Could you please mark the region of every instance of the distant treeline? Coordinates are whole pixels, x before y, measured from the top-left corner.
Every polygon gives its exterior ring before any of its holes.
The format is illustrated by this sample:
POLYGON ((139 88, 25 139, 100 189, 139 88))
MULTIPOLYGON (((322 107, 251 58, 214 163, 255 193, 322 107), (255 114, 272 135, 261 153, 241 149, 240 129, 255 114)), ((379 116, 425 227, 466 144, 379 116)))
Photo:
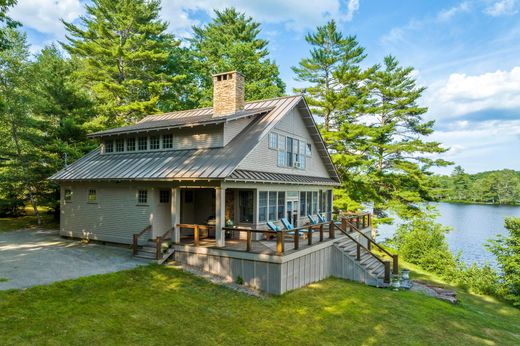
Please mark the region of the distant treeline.
POLYGON ((475 203, 498 204, 520 204, 520 171, 516 171, 508 169, 494 171, 490 171, 473 174, 469 174, 464 171, 462 167, 456 166, 451 175, 434 176, 437 187, 435 194, 438 199, 442 201, 455 202, 475 203))

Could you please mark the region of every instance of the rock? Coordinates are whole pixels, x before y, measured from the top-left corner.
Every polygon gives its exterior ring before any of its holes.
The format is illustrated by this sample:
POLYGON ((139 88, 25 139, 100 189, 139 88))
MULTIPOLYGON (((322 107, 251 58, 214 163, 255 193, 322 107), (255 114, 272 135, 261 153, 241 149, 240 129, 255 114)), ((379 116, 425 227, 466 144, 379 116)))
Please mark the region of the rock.
POLYGON ((412 286, 410 290, 423 293, 424 294, 438 299, 447 301, 455 305, 458 301, 455 291, 444 288, 427 282, 419 280, 414 280, 412 286))

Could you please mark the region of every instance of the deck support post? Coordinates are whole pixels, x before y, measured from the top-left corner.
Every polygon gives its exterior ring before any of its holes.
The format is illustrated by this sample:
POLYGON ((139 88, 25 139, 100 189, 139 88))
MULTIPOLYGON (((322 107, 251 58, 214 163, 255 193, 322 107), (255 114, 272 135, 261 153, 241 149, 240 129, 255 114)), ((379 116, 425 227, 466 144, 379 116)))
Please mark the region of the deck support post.
POLYGON ((225 188, 219 187, 215 187, 216 208, 215 218, 216 220, 215 231, 216 247, 225 247, 225 232, 222 227, 225 227, 225 188))
POLYGON ((171 224, 173 228, 172 242, 175 244, 180 244, 180 235, 181 237, 180 231, 181 231, 179 227, 176 227, 176 225, 181 223, 180 216, 181 196, 181 192, 179 188, 173 188, 171 191, 171 224))

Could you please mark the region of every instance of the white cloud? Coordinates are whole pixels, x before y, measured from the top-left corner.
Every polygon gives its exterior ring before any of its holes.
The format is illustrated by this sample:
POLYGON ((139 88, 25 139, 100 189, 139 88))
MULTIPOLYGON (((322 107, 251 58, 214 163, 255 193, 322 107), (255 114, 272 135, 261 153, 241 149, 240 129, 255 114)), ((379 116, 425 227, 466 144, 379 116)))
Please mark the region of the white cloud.
POLYGON ((351 21, 354 15, 359 9, 359 0, 350 0, 345 4, 339 0, 322 0, 313 2, 297 0, 276 0, 254 1, 228 0, 203 0, 195 1, 173 0, 163 2, 162 17, 170 23, 170 30, 182 36, 189 35, 189 31, 192 25, 200 23, 192 15, 197 12, 201 12, 211 16, 214 9, 223 9, 229 7, 234 7, 252 17, 257 21, 265 23, 285 24, 288 29, 299 31, 310 29, 322 24, 327 20, 333 18, 339 21, 351 21))
POLYGON ((427 96, 427 104, 431 105, 432 112, 438 116, 458 116, 489 109, 499 109, 503 110, 514 109, 520 109, 520 68, 518 66, 509 71, 498 71, 471 76, 466 74, 456 73, 451 74, 446 81, 435 84, 431 86, 427 96))
POLYGON ((470 6, 469 2, 465 1, 451 8, 442 10, 438 13, 437 18, 440 21, 445 21, 449 20, 454 16, 459 13, 463 12, 467 12, 470 10, 470 6))
POLYGON ((494 17, 506 15, 512 15, 517 13, 518 11, 516 8, 516 0, 500 0, 485 9, 484 12, 489 15, 494 17))
POLYGON ((60 20, 61 19, 70 22, 75 20, 84 13, 84 7, 79 0, 18 0, 17 4, 10 10, 9 14, 14 19, 21 22, 25 26, 45 34, 50 34, 56 38, 62 38, 66 30, 60 20))

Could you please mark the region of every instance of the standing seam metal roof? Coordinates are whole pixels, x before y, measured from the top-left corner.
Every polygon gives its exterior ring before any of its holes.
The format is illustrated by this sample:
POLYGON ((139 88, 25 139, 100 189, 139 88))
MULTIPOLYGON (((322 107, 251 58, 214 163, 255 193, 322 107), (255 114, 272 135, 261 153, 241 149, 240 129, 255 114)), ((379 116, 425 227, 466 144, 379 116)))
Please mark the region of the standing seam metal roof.
POLYGON ((126 153, 102 155, 99 148, 91 152, 67 167, 53 175, 48 179, 58 181, 113 180, 165 180, 188 179, 223 179, 229 176, 247 155, 276 124, 285 114, 304 100, 300 95, 249 103, 245 107, 250 110, 264 110, 268 108, 272 111, 259 113, 243 131, 233 139, 224 147, 153 152, 133 153, 126 153))

